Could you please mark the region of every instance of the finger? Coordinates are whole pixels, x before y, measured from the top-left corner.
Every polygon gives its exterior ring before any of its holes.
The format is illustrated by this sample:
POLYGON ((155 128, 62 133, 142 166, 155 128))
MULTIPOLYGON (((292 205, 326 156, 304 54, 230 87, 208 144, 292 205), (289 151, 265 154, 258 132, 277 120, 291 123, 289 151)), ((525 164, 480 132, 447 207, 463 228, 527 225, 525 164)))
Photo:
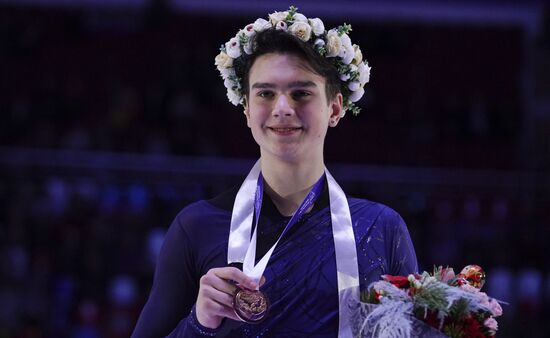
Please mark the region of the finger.
POLYGON ((222 268, 217 268, 211 269, 217 276, 224 279, 233 281, 240 286, 246 288, 254 290, 254 289, 258 288, 258 284, 240 270, 234 267, 226 267, 222 268))
POLYGON ((212 288, 208 288, 203 291, 205 295, 208 299, 205 303, 207 312, 214 314, 221 317, 226 317, 237 321, 241 321, 235 313, 233 306, 233 297, 212 288))
POLYGON ((209 272, 201 278, 201 285, 205 286, 209 286, 219 291, 232 295, 236 292, 237 287, 233 284, 226 280, 219 277, 213 272, 209 272))
POLYGON ((231 306, 227 306, 216 301, 212 299, 210 299, 206 301, 204 305, 204 309, 205 313, 207 313, 211 316, 213 315, 217 317, 224 317, 233 318, 235 314, 233 309, 231 306))
POLYGON ((216 288, 209 286, 211 287, 205 287, 203 291, 204 296, 213 301, 221 305, 231 308, 233 307, 233 294, 229 294, 226 292, 218 290, 216 288))

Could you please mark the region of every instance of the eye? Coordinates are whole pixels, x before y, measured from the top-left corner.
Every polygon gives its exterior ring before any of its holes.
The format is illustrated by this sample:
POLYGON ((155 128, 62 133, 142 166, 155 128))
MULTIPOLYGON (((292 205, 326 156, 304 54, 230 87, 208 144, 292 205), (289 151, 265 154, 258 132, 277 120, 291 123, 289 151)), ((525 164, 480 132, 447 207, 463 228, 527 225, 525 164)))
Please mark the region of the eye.
POLYGON ((257 94, 258 97, 265 98, 272 98, 274 95, 272 91, 266 90, 262 90, 264 91, 259 91, 257 94))
POLYGON ((292 93, 292 96, 294 100, 299 100, 305 98, 312 95, 311 94, 311 93, 307 91, 303 90, 297 90, 292 93))

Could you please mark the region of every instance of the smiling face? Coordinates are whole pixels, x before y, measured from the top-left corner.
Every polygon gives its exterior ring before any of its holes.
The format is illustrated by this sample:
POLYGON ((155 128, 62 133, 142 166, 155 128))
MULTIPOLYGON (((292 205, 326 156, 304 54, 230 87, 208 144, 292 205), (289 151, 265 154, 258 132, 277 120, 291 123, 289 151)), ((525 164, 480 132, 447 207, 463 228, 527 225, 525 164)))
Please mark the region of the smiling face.
POLYGON ((329 126, 336 126, 342 111, 342 94, 337 94, 334 99, 328 101, 326 96, 325 81, 323 77, 312 72, 305 61, 299 57, 291 54, 282 54, 270 53, 259 56, 255 61, 249 73, 249 91, 245 113, 254 138, 260 147, 262 159, 275 159, 294 163, 304 161, 323 161, 323 150, 324 140, 329 126))

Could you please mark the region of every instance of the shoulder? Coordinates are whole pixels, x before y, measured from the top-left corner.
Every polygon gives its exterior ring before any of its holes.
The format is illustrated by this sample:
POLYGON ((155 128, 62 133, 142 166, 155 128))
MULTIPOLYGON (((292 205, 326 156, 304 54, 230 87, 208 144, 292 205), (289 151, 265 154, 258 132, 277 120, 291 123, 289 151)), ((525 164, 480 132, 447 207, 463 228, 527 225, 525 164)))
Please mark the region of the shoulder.
POLYGON ((383 204, 361 199, 349 199, 350 208, 359 253, 368 259, 362 263, 361 267, 367 275, 371 271, 376 271, 372 274, 372 281, 378 280, 380 275, 386 273, 397 275, 415 272, 418 270, 417 266, 416 257, 406 224, 400 214, 393 209, 383 204), (379 269, 377 270, 368 262, 380 262, 379 269))
POLYGON ((393 209, 381 203, 376 202, 365 199, 353 198, 348 198, 348 202, 350 207, 350 211, 353 218, 362 220, 366 220, 378 223, 382 222, 385 223, 397 224, 403 222, 403 220, 399 213, 393 209))
POLYGON ((359 236, 370 235, 376 234, 378 237, 391 238, 400 233, 408 231, 406 225, 403 219, 399 213, 390 207, 381 203, 375 202, 366 199, 348 198, 352 220, 355 230, 359 236))
POLYGON ((176 216, 172 225, 177 227, 189 234, 196 231, 204 231, 205 227, 211 229, 221 224, 228 224, 230 218, 237 189, 232 188, 211 199, 200 200, 192 203, 183 208, 176 216))

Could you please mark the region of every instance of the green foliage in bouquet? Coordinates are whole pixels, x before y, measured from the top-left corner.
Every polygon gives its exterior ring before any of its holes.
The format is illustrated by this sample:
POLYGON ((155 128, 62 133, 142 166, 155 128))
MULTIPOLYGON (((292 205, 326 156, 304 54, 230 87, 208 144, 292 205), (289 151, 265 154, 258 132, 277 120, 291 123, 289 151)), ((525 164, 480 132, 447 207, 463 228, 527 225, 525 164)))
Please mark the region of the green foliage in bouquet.
POLYGON ((362 294, 362 300, 367 303, 380 304, 383 314, 376 310, 376 316, 367 317, 366 322, 380 329, 377 335, 384 337, 384 326, 377 324, 381 322, 387 323, 390 318, 385 318, 384 312, 387 308, 388 316, 395 316, 396 312, 391 310, 409 303, 410 313, 403 313, 402 318, 391 318, 394 324, 404 326, 391 329, 402 332, 410 332, 411 321, 415 318, 421 321, 452 338, 483 337, 494 337, 498 329, 498 325, 495 317, 502 315, 502 309, 498 301, 489 297, 485 293, 480 291, 485 281, 485 274, 479 266, 469 265, 456 276, 452 268, 435 267, 433 273, 424 272, 420 275, 398 276, 383 275, 382 280, 372 284, 366 292, 362 294))

